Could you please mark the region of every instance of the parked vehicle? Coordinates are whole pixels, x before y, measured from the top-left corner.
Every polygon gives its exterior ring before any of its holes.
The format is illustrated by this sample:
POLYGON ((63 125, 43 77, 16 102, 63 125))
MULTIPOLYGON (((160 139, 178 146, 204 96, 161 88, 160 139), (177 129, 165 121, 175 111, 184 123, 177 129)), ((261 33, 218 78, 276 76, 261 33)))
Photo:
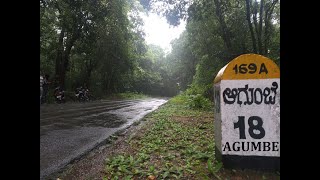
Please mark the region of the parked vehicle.
POLYGON ((89 96, 89 92, 88 88, 78 87, 80 88, 76 88, 75 95, 78 101, 83 102, 88 101, 90 100, 89 96))
POLYGON ((63 89, 59 86, 57 87, 56 87, 54 91, 54 95, 56 103, 65 103, 65 93, 63 89))

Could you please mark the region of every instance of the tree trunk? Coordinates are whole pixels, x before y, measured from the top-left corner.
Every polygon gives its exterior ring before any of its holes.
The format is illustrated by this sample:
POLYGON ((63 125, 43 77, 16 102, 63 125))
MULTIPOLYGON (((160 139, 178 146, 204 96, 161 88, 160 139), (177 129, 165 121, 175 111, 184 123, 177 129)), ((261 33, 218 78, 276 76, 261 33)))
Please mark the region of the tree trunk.
POLYGON ((262 50, 261 35, 260 36, 261 32, 259 31, 259 27, 257 18, 258 10, 258 4, 256 0, 253 8, 254 13, 253 11, 253 20, 255 27, 255 29, 257 37, 258 48, 258 52, 260 55, 262 50))
POLYGON ((257 53, 257 49, 255 36, 251 20, 250 16, 251 17, 250 1, 251 0, 246 0, 246 15, 250 31, 252 41, 253 49, 254 53, 257 53))
MULTIPOLYGON (((229 29, 228 29, 224 19, 223 14, 221 10, 221 2, 218 0, 214 0, 215 6, 216 14, 218 18, 218 20, 220 24, 221 31, 223 40, 224 40, 227 51, 229 56, 231 57, 233 54, 233 52, 231 40, 229 29)), ((229 58, 228 56, 226 60, 229 60, 229 58)))
POLYGON ((69 62, 71 49, 73 45, 75 40, 73 38, 70 40, 67 39, 67 44, 64 51, 63 51, 61 60, 60 69, 61 70, 59 74, 59 78, 61 87, 64 89, 65 89, 65 85, 66 73, 69 69, 69 62))
POLYGON ((270 23, 269 25, 268 11, 266 11, 265 14, 265 25, 264 40, 264 53, 265 55, 268 54, 269 40, 269 27, 270 23))
POLYGON ((274 0, 276 1, 273 1, 269 8, 268 7, 265 11, 265 25, 264 42, 264 46, 265 44, 264 51, 265 55, 268 54, 268 50, 270 38, 270 33, 272 33, 268 30, 270 30, 270 26, 271 16, 276 3, 278 2, 278 0, 274 0))
MULTIPOLYGON (((65 87, 66 72, 69 71, 69 62, 72 46, 73 48, 74 44, 79 37, 80 37, 80 33, 81 29, 79 28, 75 28, 75 30, 67 37, 66 41, 66 45, 64 50, 62 54, 61 69, 59 76, 60 78, 60 83, 62 88, 65 89, 66 85, 65 87)), ((79 25, 74 25, 77 26, 79 25)))
POLYGON ((264 55, 263 47, 262 42, 263 36, 262 38, 263 33, 262 31, 263 17, 264 1, 265 0, 261 0, 260 2, 260 6, 259 19, 259 33, 258 37, 259 36, 258 40, 260 52, 260 54, 264 55))
MULTIPOLYGON (((90 82, 90 80, 93 68, 90 62, 90 65, 87 65, 87 71, 86 75, 87 73, 86 80, 85 81, 88 86, 89 86, 90 82)), ((91 63, 91 60, 90 61, 91 63)))
POLYGON ((62 69, 61 70, 62 65, 63 49, 64 49, 63 40, 65 32, 64 28, 62 28, 61 32, 60 32, 58 44, 56 59, 55 70, 55 80, 56 80, 54 85, 57 86, 59 86, 61 84, 60 79, 60 77, 59 77, 61 73, 62 69))

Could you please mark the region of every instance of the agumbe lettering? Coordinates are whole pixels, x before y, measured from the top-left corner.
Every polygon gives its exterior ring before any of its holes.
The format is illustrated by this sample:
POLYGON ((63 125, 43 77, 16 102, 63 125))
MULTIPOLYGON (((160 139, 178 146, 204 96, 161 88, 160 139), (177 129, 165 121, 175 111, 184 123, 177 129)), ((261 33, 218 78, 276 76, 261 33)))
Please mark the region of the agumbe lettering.
POLYGON ((224 146, 223 151, 260 151, 279 151, 279 142, 235 142, 231 144, 228 142, 226 142, 224 146))
POLYGON ((246 105, 250 105, 254 103, 257 104, 262 104, 260 103, 269 104, 275 104, 276 100, 275 97, 276 99, 277 90, 279 86, 277 82, 272 82, 271 87, 265 87, 264 89, 258 88, 249 88, 249 85, 247 84, 242 88, 234 88, 232 89, 228 88, 224 89, 223 94, 223 101, 227 104, 234 104, 235 102, 240 105, 242 104, 246 105), (241 100, 245 100, 244 102, 241 100))

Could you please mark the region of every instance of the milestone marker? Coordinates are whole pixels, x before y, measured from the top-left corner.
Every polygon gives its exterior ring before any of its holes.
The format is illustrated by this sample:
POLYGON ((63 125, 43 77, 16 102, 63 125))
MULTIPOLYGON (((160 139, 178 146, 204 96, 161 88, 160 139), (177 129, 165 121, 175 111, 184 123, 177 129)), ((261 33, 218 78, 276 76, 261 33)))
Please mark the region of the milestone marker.
POLYGON ((215 112, 214 116, 215 134, 216 158, 222 161, 225 168, 259 169, 274 170, 280 170, 280 72, 279 68, 272 60, 260 55, 254 54, 245 54, 239 56, 231 61, 220 70, 214 80, 214 90, 215 112))

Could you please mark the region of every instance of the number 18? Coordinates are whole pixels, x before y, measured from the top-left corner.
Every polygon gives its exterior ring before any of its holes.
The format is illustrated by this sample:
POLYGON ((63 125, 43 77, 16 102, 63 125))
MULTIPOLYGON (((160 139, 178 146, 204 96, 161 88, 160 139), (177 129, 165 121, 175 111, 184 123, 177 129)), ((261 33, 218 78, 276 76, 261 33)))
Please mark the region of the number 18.
MULTIPOLYGON (((249 127, 248 131, 250 136, 255 139, 260 139, 264 137, 265 135, 265 131, 263 127, 262 128, 263 123, 262 118, 261 118, 258 116, 250 116, 248 120, 249 127), (259 131, 259 134, 254 133, 254 129, 255 130, 259 131), (257 123, 256 125, 252 122, 255 120, 257 121, 257 123)), ((246 139, 245 130, 245 117, 243 116, 238 116, 238 122, 234 123, 234 129, 239 128, 240 139, 246 139)))

